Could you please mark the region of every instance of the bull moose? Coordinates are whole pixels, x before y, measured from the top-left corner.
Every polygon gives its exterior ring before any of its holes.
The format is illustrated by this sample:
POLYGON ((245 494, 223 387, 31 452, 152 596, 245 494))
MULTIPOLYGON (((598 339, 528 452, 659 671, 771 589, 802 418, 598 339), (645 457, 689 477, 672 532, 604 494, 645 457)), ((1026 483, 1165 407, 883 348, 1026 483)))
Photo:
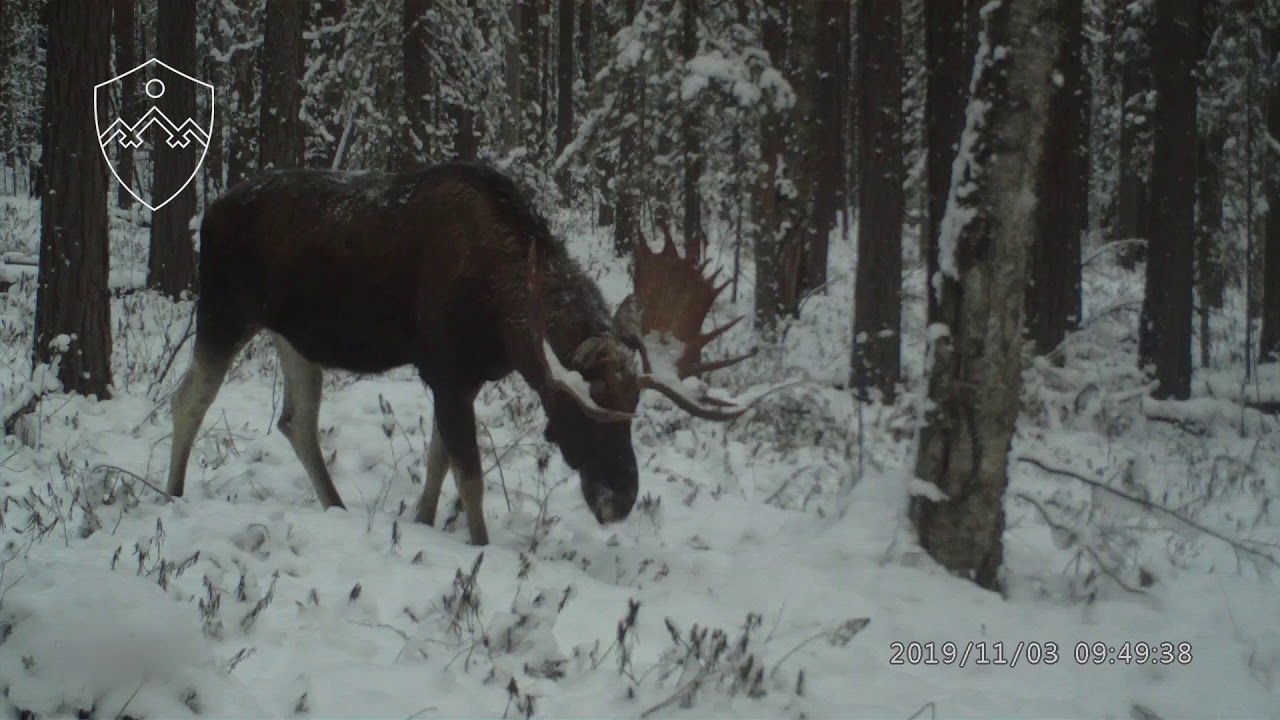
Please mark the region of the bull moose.
POLYGON ((195 341, 190 366, 172 397, 173 431, 168 493, 181 497, 192 444, 237 352, 260 330, 270 332, 284 376, 283 406, 277 427, 287 437, 325 507, 344 507, 322 457, 317 428, 324 367, 373 374, 412 364, 434 396, 434 427, 427 458, 425 483, 415 520, 433 525, 444 476, 452 466, 474 545, 489 542, 482 509, 483 481, 472 402, 483 384, 518 372, 539 397, 548 419, 545 436, 579 474, 586 503, 601 524, 626 518, 638 497, 638 476, 630 429, 641 390, 654 389, 697 417, 725 421, 742 415, 753 402, 730 402, 687 391, 681 380, 740 362, 751 354, 707 362, 699 360, 703 347, 742 318, 703 334, 701 326, 722 286, 677 253, 669 233, 661 252, 637 242, 634 291, 611 317, 599 288, 570 256, 515 182, 496 170, 475 164, 448 163, 406 173, 373 173, 303 170, 267 171, 232 188, 208 207, 201 223, 195 341))

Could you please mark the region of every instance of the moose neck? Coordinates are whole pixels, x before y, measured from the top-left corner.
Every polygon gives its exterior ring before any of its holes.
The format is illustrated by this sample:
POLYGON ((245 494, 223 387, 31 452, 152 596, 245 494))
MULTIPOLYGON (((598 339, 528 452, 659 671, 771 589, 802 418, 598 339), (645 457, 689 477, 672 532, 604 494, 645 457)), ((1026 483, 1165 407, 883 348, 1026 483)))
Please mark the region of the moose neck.
MULTIPOLYGON (((530 303, 540 302, 545 326, 545 339, 554 351, 562 364, 568 365, 582 342, 592 337, 607 334, 612 330, 611 317, 599 288, 560 247, 543 261, 543 272, 539 299, 528 298, 530 303)), ((543 368, 531 358, 518 363, 518 369, 526 381, 541 395, 549 388, 549 381, 543 368)), ((542 352, 541 343, 530 333, 525 336, 530 352, 542 352)), ((526 304, 524 308, 532 308, 533 304, 526 304)))

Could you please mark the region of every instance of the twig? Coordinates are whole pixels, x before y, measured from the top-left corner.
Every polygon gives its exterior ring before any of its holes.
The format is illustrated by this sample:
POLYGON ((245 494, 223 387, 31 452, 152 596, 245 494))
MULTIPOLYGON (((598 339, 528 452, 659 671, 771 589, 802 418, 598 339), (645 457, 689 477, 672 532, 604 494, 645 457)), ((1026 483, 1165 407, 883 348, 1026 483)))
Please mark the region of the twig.
POLYGON ((673 694, 661 702, 651 707, 639 716, 641 718, 647 718, 677 701, 682 699, 688 695, 694 688, 707 679, 710 674, 708 665, 702 664, 691 680, 682 686, 673 694))
POLYGON ((1015 459, 1032 465, 1052 474, 1073 478, 1085 484, 1131 502, 1146 509, 1172 518, 1200 532, 1215 538, 1244 553, 1259 557, 1280 568, 1280 561, 1265 552, 1249 547, 1241 542, 1172 510, 1112 487, 1100 480, 1088 477, 1068 468, 1058 467, 1048 464, 1040 459, 1019 454, 1015 459))
POLYGON ((145 676, 140 682, 138 686, 129 697, 116 715, 114 720, 121 720, 126 710, 129 705, 140 691, 146 680, 145 676))
MULTIPOLYGON (((1142 590, 1129 585, 1104 563, 1102 559, 1094 549, 1086 545, 1081 545, 1082 549, 1089 554, 1098 568, 1126 591, 1136 594, 1144 594, 1142 590)), ((1054 521, 1040 502, 1024 493, 1018 493, 1015 497, 1028 503, 1038 511, 1046 523, 1053 529, 1071 531, 1068 527, 1054 521)))
POLYGON ((188 315, 188 321, 182 337, 173 348, 166 362, 158 376, 154 379, 148 388, 147 395, 149 396, 154 389, 166 376, 176 359, 177 355, 185 344, 194 334, 194 323, 195 313, 193 312, 188 315))

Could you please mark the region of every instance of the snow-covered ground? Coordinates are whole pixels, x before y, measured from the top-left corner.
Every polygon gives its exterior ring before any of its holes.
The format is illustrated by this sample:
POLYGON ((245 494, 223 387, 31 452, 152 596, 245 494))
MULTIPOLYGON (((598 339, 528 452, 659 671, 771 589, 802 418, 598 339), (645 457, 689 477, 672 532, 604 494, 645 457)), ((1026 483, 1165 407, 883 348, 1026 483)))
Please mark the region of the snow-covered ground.
MULTIPOLYGON (((1271 558, 1279 557, 1280 428, 1274 419, 1238 407, 1240 372, 1229 368, 1237 326, 1221 317, 1220 367, 1199 380, 1197 401, 1159 405, 1141 397, 1142 378, 1131 367, 1139 280, 1101 258, 1087 265, 1087 330, 1065 347, 1063 367, 1041 362, 1027 373, 1026 405, 1014 446, 1006 541, 1007 599, 946 574, 918 549, 906 517, 923 338, 923 277, 908 277, 907 391, 895 406, 856 407, 840 383, 848 365, 852 248, 837 242, 829 294, 810 299, 780 349, 729 372, 722 382, 740 390, 803 369, 823 383, 775 396, 730 428, 687 418, 662 398, 646 398, 633 433, 642 474, 641 501, 627 522, 601 528, 588 512, 574 477, 542 438, 542 409, 516 378, 488 388, 476 404, 485 456, 490 547, 471 548, 449 483, 437 529, 411 523, 431 421, 429 395, 407 369, 381 377, 327 376, 321 440, 348 511, 322 511, 288 443, 273 427, 281 396, 274 355, 264 341, 247 349, 209 415, 193 457, 185 499, 162 497, 171 428, 165 398, 187 364, 187 345, 170 361, 191 309, 133 291, 114 301, 116 399, 105 402, 53 394, 0 452, 0 534, 6 544, 0 590, 0 714, 113 717, 933 717, 1280 717, 1280 595, 1271 558), (1172 665, 1077 662, 1077 644, 1175 643, 1172 665), (921 663, 912 643, 933 643, 938 664, 921 663), (1144 502, 1175 510, 1176 516, 1145 511, 1144 502), (981 664, 1001 651, 1008 664, 981 664)), ((21 281, 0 299, 1 407, 29 371, 31 281, 21 281)), ((615 303, 626 274, 606 253, 607 237, 564 217, 556 225, 615 303)), ((113 286, 136 287, 145 266, 145 234, 118 218, 113 221, 113 286)), ((0 252, 33 252, 39 215, 29 202, 0 198, 0 252)), ((726 352, 747 345, 749 327, 725 339, 726 352)))

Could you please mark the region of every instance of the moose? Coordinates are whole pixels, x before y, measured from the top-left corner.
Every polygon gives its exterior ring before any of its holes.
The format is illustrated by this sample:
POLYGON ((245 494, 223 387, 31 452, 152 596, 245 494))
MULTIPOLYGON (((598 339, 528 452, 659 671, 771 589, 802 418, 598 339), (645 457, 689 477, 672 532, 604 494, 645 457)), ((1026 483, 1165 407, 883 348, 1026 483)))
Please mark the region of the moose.
POLYGON ((703 348, 742 318, 703 333, 702 324, 722 286, 677 252, 668 231, 662 251, 653 252, 642 238, 636 244, 633 292, 611 317, 600 290, 566 251, 516 182, 497 170, 477 164, 447 163, 409 172, 382 173, 299 170, 266 171, 231 188, 207 208, 201 223, 194 345, 190 365, 172 397, 173 433, 167 492, 176 498, 183 494, 188 461, 197 432, 238 351, 263 329, 271 336, 284 378, 283 406, 277 426, 296 452, 324 508, 345 508, 329 474, 319 445, 318 422, 324 368, 372 374, 411 364, 434 397, 434 423, 416 521, 434 525, 443 479, 452 468, 473 545, 489 543, 481 501, 484 487, 473 404, 480 387, 516 371, 538 395, 548 420, 544 434, 578 475, 587 505, 601 525, 626 519, 636 500, 639 481, 630 430, 642 389, 654 389, 694 416, 722 422, 741 416, 757 400, 730 401, 688 391, 681 381, 741 362, 752 354, 702 362, 703 348))

